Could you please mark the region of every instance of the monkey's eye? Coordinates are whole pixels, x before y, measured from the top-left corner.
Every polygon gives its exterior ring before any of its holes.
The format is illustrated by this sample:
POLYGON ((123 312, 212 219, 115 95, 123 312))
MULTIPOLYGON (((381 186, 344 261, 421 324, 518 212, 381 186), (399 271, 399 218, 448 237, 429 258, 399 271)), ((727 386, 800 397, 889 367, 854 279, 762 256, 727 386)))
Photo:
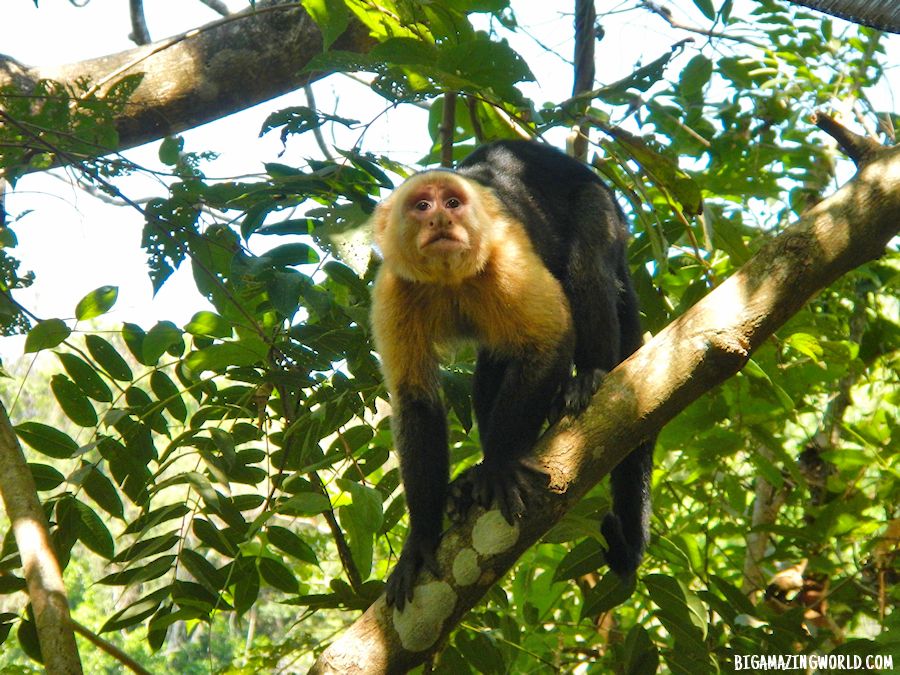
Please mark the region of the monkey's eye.
POLYGON ((414 208, 419 211, 427 211, 431 206, 430 202, 426 200, 421 200, 415 203, 414 208))
POLYGON ((454 197, 455 198, 449 198, 445 203, 446 208, 451 209, 455 209, 462 205, 459 199, 454 197))

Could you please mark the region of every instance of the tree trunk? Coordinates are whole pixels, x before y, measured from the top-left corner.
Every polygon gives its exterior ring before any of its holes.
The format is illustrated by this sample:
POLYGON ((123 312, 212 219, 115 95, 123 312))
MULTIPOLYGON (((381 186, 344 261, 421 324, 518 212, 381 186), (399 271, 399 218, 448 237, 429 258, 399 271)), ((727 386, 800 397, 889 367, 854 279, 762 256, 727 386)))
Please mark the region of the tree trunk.
POLYGON ((15 539, 21 560, 43 660, 47 673, 51 675, 80 675, 82 671, 65 589, 60 568, 52 546, 47 520, 37 493, 37 489, 18 440, 8 418, 5 407, 0 402, 0 493, 15 539))

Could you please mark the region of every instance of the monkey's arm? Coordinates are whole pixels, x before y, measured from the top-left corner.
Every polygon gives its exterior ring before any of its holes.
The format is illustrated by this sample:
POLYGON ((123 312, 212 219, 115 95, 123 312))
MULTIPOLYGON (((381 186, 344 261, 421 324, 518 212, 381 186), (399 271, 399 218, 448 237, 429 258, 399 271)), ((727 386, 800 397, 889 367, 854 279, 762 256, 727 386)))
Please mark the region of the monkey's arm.
POLYGON ((438 575, 435 553, 440 540, 449 474, 449 463, 446 416, 440 397, 437 360, 432 343, 421 327, 428 323, 412 315, 411 302, 404 296, 402 284, 394 277, 384 273, 376 284, 374 294, 373 326, 375 338, 391 397, 393 435, 400 462, 401 473, 409 516, 409 530, 400 558, 387 582, 386 594, 388 603, 402 609, 407 601, 412 599, 414 584, 423 566, 438 575))
POLYGON ((400 390, 392 396, 394 437, 400 458, 401 472, 409 515, 409 529, 400 558, 388 580, 386 592, 388 604, 395 605, 402 610, 407 600, 412 600, 414 584, 423 566, 435 575, 439 575, 435 554, 441 535, 449 472, 446 413, 438 397, 425 397, 400 390))

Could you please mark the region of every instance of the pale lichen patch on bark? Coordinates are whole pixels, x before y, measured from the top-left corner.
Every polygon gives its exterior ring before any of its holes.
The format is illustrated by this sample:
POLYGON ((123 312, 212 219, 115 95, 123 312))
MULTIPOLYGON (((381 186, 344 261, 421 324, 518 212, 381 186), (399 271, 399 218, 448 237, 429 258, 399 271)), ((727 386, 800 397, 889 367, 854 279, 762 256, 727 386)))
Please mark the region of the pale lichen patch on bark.
POLYGON ((434 581, 416 587, 412 601, 407 604, 402 612, 395 608, 393 612, 393 625, 398 634, 401 644, 405 650, 412 652, 424 651, 434 645, 441 635, 443 624, 453 611, 457 600, 457 595, 448 583, 441 581, 434 581))
POLYGON ((464 548, 457 553, 454 559, 452 568, 453 578, 457 585, 462 586, 467 586, 476 582, 481 574, 481 570, 478 564, 478 557, 476 551, 471 548, 464 548))
POLYGON ((479 517, 472 530, 472 539, 475 550, 481 555, 486 556, 495 555, 509 550, 514 546, 519 536, 519 524, 510 525, 499 510, 495 509, 485 513, 479 517))

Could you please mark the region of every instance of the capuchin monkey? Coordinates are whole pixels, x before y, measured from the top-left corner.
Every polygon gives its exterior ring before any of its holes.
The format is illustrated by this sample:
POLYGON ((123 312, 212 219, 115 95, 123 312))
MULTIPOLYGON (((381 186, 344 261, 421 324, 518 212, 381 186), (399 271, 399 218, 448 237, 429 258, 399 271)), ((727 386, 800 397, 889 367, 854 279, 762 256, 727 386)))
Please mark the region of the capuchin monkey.
MULTIPOLYGON (((502 141, 480 147, 454 170, 430 170, 412 176, 378 206, 371 222, 384 260, 375 282, 371 320, 392 407, 393 429, 409 513, 409 532, 399 560, 386 585, 387 602, 402 610, 423 567, 440 577, 436 557, 448 495, 449 461, 447 422, 439 385, 439 349, 458 340, 472 340, 479 346, 472 396, 483 449, 483 461, 460 476, 454 491, 487 509, 496 504, 510 524, 525 512, 530 453, 549 415, 578 414, 588 405, 604 374, 641 346, 639 312, 626 261, 627 226, 610 190, 583 164, 548 146, 526 141, 502 141)), ((649 440, 629 454, 612 472, 613 507, 601 527, 609 546, 607 562, 620 577, 631 575, 640 563, 649 533, 649 492, 653 443, 649 440)))

